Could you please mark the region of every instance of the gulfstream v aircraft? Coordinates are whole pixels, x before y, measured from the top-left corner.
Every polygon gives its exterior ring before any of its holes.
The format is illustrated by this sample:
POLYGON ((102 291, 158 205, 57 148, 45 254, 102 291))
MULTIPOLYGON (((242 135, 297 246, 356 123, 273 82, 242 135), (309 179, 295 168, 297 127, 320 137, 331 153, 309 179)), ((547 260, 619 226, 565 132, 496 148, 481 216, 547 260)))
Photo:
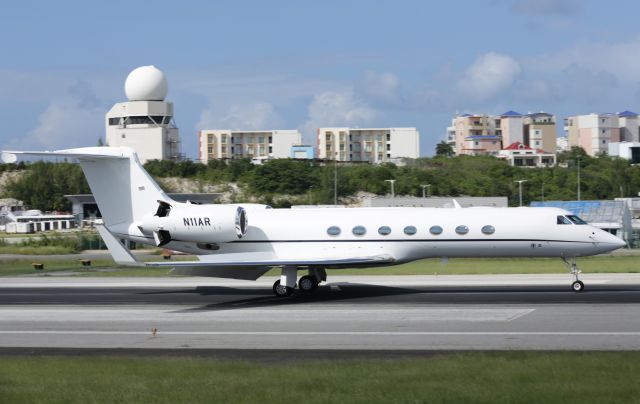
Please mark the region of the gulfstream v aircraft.
POLYGON ((576 257, 598 254, 624 247, 623 240, 590 225, 568 211, 555 208, 419 208, 273 209, 268 206, 255 204, 199 205, 172 201, 143 168, 135 152, 125 147, 95 147, 42 152, 4 152, 3 161, 16 161, 18 155, 76 158, 80 163, 103 216, 104 224, 99 230, 115 261, 123 265, 173 266, 173 273, 255 280, 273 267, 281 268, 281 278, 272 286, 276 296, 289 296, 296 290, 312 293, 326 277, 326 269, 384 266, 395 265, 429 257, 559 257, 566 263, 574 279, 572 289, 578 293, 585 287, 580 280, 576 257), (124 239, 197 255, 199 261, 183 262, 139 262, 121 242, 124 239), (309 272, 298 280, 297 274, 300 269, 309 272))

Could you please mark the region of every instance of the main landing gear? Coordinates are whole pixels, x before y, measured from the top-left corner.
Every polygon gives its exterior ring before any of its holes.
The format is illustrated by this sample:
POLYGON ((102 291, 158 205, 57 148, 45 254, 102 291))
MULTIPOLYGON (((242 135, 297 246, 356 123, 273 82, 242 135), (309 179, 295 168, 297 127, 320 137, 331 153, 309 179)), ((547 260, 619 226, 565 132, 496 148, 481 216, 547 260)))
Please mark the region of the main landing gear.
POLYGON ((313 293, 318 287, 319 283, 326 280, 326 272, 324 269, 320 268, 309 269, 309 274, 301 277, 296 285, 297 271, 297 267, 283 267, 280 279, 275 282, 273 286, 273 293, 279 297, 287 297, 292 295, 295 290, 305 293, 313 293))
POLYGON ((576 263, 576 258, 574 257, 570 258, 570 261, 563 257, 562 260, 567 266, 574 279, 573 283, 572 283, 571 287, 574 292, 582 292, 584 289, 584 283, 578 279, 581 272, 576 263))

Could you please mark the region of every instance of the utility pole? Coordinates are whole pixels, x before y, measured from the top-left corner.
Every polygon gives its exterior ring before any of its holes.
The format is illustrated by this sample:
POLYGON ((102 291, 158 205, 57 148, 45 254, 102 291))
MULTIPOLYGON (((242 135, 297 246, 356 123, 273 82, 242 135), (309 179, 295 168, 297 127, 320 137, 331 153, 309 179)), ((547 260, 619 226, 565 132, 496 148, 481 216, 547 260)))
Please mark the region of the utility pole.
POLYGON ((577 200, 580 201, 581 199, 581 181, 580 162, 580 157, 578 154, 577 159, 577 200))
POLYGON ((334 206, 337 206, 337 156, 334 156, 335 160, 334 161, 334 206))
POLYGON ((522 197, 522 184, 523 182, 527 182, 529 180, 517 180, 513 182, 517 182, 519 185, 519 205, 521 208, 523 204, 522 197))
POLYGON ((391 197, 393 198, 395 197, 394 188, 394 184, 396 180, 394 179, 390 180, 385 180, 385 181, 390 183, 391 185, 391 197))
POLYGON ((431 196, 429 194, 431 184, 423 184, 425 185, 420 185, 422 188, 422 197, 425 198, 425 187, 427 190, 427 196, 431 196))

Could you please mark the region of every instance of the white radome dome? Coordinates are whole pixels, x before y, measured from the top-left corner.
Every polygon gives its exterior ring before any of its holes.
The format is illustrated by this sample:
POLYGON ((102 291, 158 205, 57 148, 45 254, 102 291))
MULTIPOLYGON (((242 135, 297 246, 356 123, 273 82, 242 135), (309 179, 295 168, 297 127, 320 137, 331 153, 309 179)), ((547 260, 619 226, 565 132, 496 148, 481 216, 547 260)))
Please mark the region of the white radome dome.
POLYGON ((135 69, 129 74, 125 82, 125 93, 129 101, 163 101, 167 95, 168 89, 168 85, 165 77, 161 70, 152 65, 148 66, 142 66, 135 69))

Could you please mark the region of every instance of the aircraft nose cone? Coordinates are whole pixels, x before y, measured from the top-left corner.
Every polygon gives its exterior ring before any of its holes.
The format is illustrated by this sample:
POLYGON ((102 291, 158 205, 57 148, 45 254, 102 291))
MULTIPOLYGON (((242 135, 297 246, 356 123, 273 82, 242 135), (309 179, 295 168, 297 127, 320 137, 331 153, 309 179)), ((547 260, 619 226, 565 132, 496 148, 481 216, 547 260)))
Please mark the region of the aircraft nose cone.
POLYGON ((624 247, 626 246, 626 242, 620 238, 612 234, 608 233, 606 233, 606 237, 603 241, 606 243, 611 244, 615 249, 624 247))

